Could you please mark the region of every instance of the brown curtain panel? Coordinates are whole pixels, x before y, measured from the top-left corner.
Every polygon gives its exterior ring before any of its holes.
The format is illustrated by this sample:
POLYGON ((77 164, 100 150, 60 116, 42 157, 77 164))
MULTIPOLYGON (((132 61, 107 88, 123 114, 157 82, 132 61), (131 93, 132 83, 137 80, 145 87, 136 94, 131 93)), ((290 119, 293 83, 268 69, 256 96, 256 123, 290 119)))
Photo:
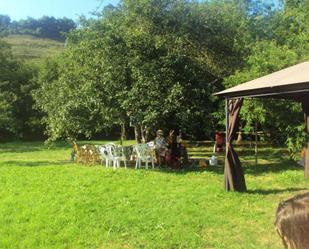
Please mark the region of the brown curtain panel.
POLYGON ((227 100, 227 116, 228 120, 227 124, 226 145, 226 149, 225 168, 224 172, 225 182, 225 189, 228 191, 236 191, 243 192, 247 190, 243 170, 240 161, 237 154, 234 149, 232 143, 236 133, 238 129, 239 119, 239 114, 243 101, 242 97, 237 99, 233 99, 227 100))
MULTIPOLYGON (((309 101, 308 99, 303 102, 303 108, 305 120, 305 124, 307 133, 309 133, 309 101)), ((309 143, 308 143, 306 148, 305 149, 305 159, 304 172, 305 178, 309 178, 309 143)))

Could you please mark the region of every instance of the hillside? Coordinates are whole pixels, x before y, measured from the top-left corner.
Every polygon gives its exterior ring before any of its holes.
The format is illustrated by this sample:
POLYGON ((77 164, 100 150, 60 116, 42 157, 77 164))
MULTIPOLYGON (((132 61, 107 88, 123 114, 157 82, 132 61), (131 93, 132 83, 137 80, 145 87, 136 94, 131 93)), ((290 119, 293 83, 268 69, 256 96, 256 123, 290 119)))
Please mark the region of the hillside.
POLYGON ((64 43, 57 41, 49 39, 36 38, 36 37, 29 35, 11 35, 3 39, 10 44, 11 44, 13 53, 16 56, 20 59, 33 62, 35 63, 39 63, 45 58, 54 56, 60 53, 64 48, 64 43))

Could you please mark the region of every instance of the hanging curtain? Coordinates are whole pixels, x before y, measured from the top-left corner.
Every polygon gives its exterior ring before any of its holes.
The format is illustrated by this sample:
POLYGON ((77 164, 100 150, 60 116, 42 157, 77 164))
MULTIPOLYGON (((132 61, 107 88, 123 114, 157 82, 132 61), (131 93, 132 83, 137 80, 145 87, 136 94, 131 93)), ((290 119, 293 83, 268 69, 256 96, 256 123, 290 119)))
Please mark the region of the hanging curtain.
POLYGON ((225 182, 225 189, 228 191, 232 190, 233 191, 237 191, 242 192, 247 190, 244 176, 240 161, 233 147, 232 143, 235 136, 238 128, 239 118, 239 114, 243 101, 242 97, 237 99, 227 99, 226 103, 227 111, 227 124, 226 145, 226 149, 225 168, 224 172, 225 182))
MULTIPOLYGON (((305 120, 305 128, 307 133, 309 133, 309 102, 308 97, 303 103, 303 108, 305 120)), ((304 170, 305 178, 309 178, 309 143, 308 143, 306 148, 305 149, 305 159, 304 170)))

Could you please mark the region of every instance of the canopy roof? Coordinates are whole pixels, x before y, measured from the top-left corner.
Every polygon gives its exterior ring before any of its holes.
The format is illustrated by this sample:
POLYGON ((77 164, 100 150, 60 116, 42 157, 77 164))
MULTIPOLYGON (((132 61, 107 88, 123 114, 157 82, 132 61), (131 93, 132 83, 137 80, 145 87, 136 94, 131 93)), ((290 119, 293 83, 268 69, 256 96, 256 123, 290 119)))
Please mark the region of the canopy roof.
POLYGON ((290 99, 301 101, 309 97, 309 61, 304 62, 284 69, 259 78, 236 86, 217 93, 215 95, 227 97, 231 98, 242 97, 272 97, 290 99))

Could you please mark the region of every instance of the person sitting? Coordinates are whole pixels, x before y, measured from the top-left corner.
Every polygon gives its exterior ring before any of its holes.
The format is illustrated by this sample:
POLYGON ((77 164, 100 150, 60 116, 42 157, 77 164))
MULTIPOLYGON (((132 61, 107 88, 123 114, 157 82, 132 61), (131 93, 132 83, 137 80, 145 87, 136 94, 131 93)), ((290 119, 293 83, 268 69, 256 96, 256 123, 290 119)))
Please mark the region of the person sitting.
POLYGON ((156 158, 157 163, 158 163, 160 167, 162 163, 162 158, 165 158, 165 152, 166 154, 168 144, 167 143, 163 135, 164 135, 162 130, 158 130, 156 133, 156 138, 154 139, 154 143, 156 158))
POLYGON ((177 140, 177 137, 174 130, 171 130, 167 139, 168 147, 168 151, 166 154, 166 160, 169 166, 170 166, 173 168, 180 168, 179 151, 177 140))
POLYGON ((182 138, 182 132, 183 131, 179 130, 179 135, 177 137, 177 144, 179 152, 180 162, 181 160, 181 166, 187 165, 188 163, 188 155, 186 147, 186 143, 185 142, 182 138))
POLYGON ((224 137, 223 133, 216 131, 215 134, 215 143, 213 151, 214 153, 219 152, 223 152, 224 138, 224 137))
POLYGON ((167 139, 168 146, 168 150, 166 154, 166 161, 170 167, 177 169, 181 168, 188 164, 188 156, 186 148, 182 143, 182 134, 180 129, 179 132, 178 136, 176 136, 175 131, 171 130, 167 139))
POLYGON ((288 249, 309 249, 309 192, 304 194, 298 195, 285 201, 281 202, 278 206, 276 213, 275 227, 278 233, 281 238, 285 248, 288 249))

